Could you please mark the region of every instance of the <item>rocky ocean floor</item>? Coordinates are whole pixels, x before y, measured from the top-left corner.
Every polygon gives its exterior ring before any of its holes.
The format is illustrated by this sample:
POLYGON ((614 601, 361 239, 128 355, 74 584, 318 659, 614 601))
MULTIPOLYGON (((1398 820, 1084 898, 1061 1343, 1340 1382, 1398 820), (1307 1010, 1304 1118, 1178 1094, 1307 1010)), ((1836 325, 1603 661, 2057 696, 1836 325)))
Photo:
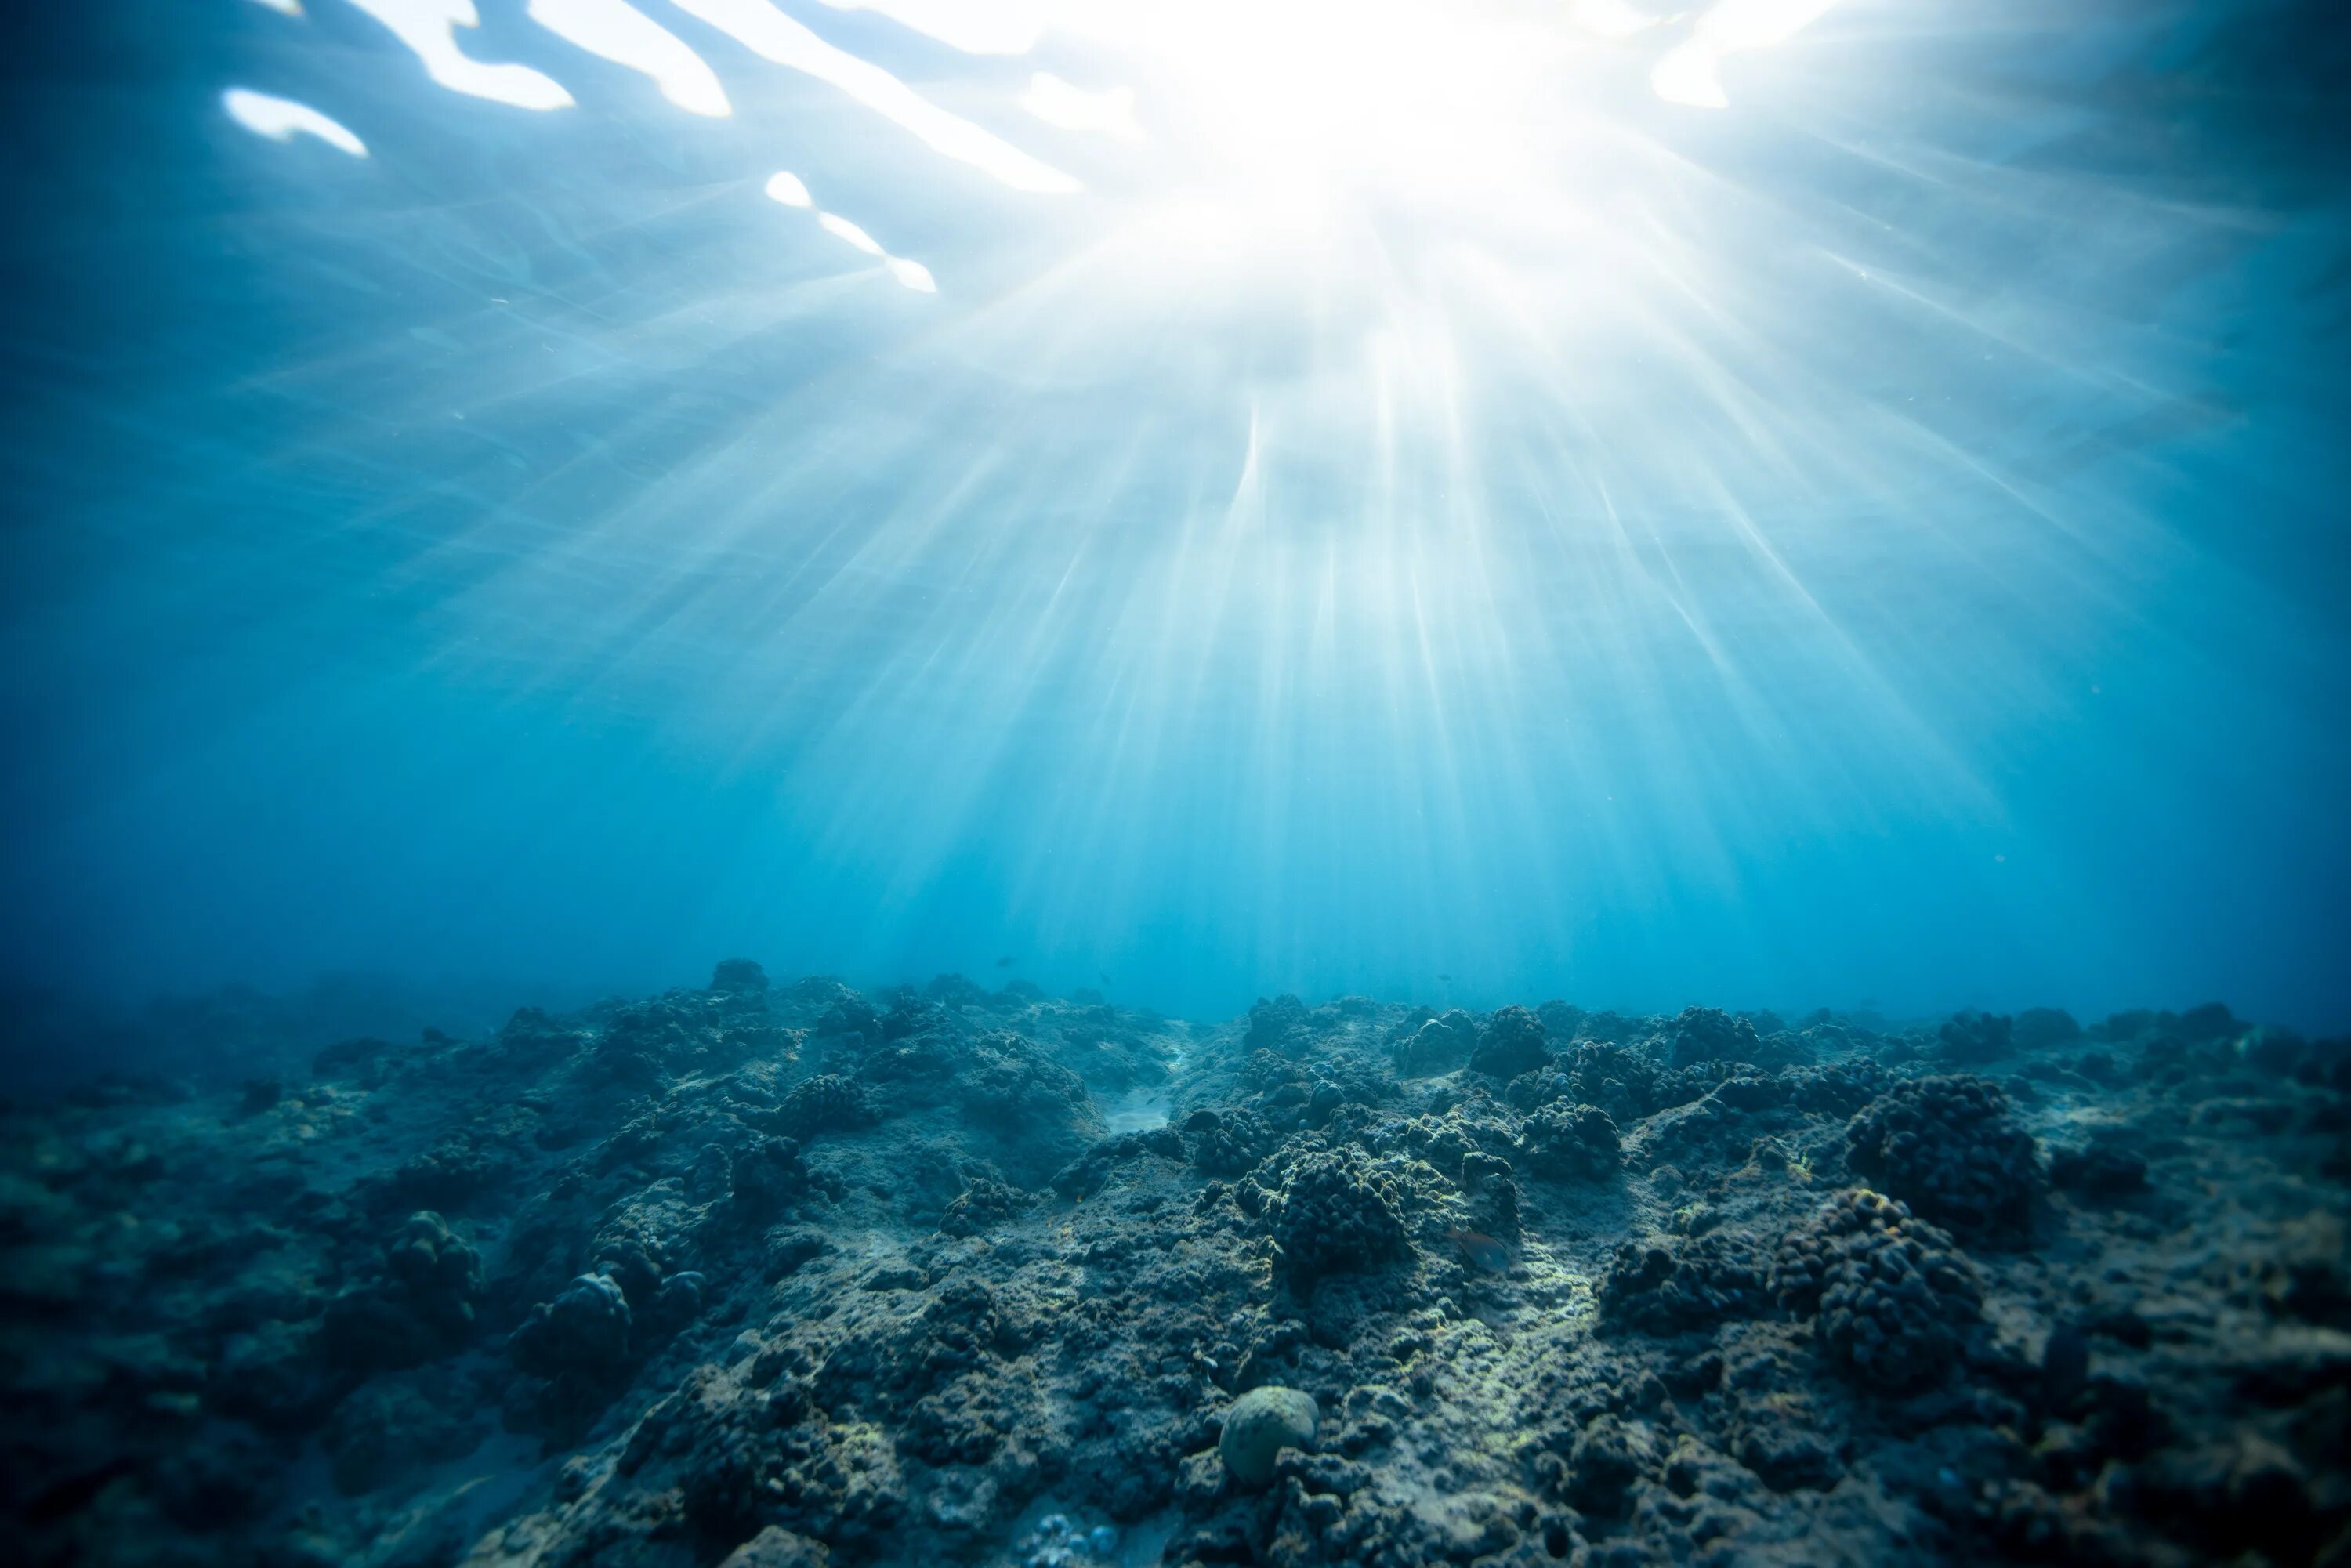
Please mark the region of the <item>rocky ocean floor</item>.
POLYGON ((438 1565, 1375 1564, 2351 1563, 2351 1046, 2244 1025, 2221 1009, 2121 1015, 2088 1029, 2049 1010, 1899 1028, 1849 1016, 1588 1014, 1561 1002, 1478 1016, 1347 998, 1313 1008, 1284 997, 1214 1027, 958 979, 866 998, 822 978, 780 987, 736 960, 708 988, 559 1016, 526 1009, 489 1039, 336 1042, 298 1071, 219 1085, 116 1074, 0 1115, 0 1561, 35 1564, 438 1565))

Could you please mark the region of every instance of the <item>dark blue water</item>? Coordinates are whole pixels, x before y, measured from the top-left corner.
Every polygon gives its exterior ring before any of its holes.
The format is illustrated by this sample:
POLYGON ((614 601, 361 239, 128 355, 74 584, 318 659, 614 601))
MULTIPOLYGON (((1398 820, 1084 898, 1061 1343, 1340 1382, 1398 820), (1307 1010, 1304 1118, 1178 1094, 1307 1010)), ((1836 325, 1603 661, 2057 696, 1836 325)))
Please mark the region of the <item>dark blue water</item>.
POLYGON ((323 972, 580 992, 698 978, 716 956, 867 981, 957 969, 1217 1017, 1258 994, 1352 992, 1470 1005, 1559 994, 1592 1007, 2063 1005, 2081 1014, 2224 998, 2242 1015, 2339 1028, 2351 1018, 2347 33, 2329 6, 2292 3, 1723 6, 1714 30, 1622 7, 485 5, 447 47, 512 73, 437 85, 385 21, 436 9, 118 3, 11 18, 0 244, 0 964, 10 985, 131 997, 241 981, 297 988, 323 972), (695 114, 581 36, 632 15, 695 114), (329 117, 333 139, 239 122, 224 94, 266 93, 329 117))

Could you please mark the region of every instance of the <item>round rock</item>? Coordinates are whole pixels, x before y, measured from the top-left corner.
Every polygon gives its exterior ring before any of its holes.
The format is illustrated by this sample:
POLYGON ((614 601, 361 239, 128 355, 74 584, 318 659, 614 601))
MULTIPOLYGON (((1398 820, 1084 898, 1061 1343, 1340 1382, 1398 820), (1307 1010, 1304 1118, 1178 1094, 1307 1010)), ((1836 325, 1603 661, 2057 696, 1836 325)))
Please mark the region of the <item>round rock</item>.
POLYGON ((1218 1450, 1228 1471, 1242 1487, 1260 1489, 1271 1481, 1277 1453, 1285 1446, 1305 1449, 1312 1447, 1319 1423, 1319 1409, 1312 1396, 1293 1388, 1269 1385, 1251 1390, 1234 1401, 1225 1415, 1218 1450))

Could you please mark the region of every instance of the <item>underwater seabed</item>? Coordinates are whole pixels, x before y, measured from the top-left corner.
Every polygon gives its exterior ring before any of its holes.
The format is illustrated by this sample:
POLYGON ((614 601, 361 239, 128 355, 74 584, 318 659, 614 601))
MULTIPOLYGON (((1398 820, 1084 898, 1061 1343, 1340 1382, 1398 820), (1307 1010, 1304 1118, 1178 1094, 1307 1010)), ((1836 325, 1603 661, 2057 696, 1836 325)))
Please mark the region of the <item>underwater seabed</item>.
POLYGON ((2222 1008, 2120 1015, 2088 1029, 2051 1009, 1898 1028, 1830 1012, 1628 1018, 1554 1002, 1488 1013, 1281 997, 1214 1026, 952 977, 867 997, 827 978, 773 988, 755 963, 728 960, 709 987, 559 1014, 526 1008, 491 1038, 328 1043, 301 1071, 206 1085, 116 1073, 5 1111, 0 1193, 6 1561, 33 1564, 775 1565, 1501 1563, 2351 1563, 2351 1277, 2342 1218, 2351 1167, 2351 1045, 2245 1025, 2222 1008))

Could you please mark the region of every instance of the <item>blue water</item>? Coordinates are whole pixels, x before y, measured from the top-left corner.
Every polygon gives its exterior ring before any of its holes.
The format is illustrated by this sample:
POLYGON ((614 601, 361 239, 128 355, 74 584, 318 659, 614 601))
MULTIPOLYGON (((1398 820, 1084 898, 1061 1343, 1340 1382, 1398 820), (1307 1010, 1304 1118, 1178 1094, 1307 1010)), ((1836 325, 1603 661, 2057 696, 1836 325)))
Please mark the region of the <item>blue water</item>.
POLYGON ((592 994, 700 979, 720 955, 883 982, 956 969, 1209 1017, 1279 989, 1482 1004, 1562 995, 1587 1006, 2179 1007, 2208 998, 2311 1029, 2351 1023, 2351 626, 2346 626, 2351 162, 2345 26, 2320 4, 1848 0, 1736 54, 1727 23, 1609 5, 1046 5, 484 4, 480 28, 446 29, 463 2, 97 4, 9 20, 0 552, 0 971, 8 985, 132 996, 356 971, 592 994), (669 83, 566 40, 634 16, 669 83), (438 84, 387 19, 501 72, 438 84), (835 51, 777 62, 753 46, 780 37, 835 51))

